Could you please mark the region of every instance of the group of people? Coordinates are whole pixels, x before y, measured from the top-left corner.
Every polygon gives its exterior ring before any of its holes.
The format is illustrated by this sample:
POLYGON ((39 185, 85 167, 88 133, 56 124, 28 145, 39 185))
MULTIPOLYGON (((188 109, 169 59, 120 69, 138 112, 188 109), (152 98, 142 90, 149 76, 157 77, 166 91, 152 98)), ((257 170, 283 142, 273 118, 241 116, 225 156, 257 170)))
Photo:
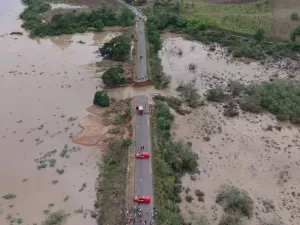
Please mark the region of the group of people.
MULTIPOLYGON (((143 213, 141 208, 140 207, 136 207, 138 208, 135 208, 135 211, 134 216, 138 221, 139 222, 143 224, 144 225, 155 225, 155 219, 157 218, 158 212, 157 214, 157 209, 154 207, 153 206, 152 217, 152 222, 151 220, 149 224, 147 224, 147 220, 143 220, 143 213)), ((147 216, 149 213, 149 211, 146 211, 147 216)))

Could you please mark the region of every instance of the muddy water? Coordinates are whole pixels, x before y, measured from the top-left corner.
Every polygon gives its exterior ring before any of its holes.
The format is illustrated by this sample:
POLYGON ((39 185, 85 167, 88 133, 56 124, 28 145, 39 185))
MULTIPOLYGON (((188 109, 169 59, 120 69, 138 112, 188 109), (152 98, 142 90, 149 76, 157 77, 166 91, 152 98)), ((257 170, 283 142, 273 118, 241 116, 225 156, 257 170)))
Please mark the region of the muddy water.
POLYGON ((67 224, 73 225, 80 224, 93 225, 97 223, 88 214, 85 219, 83 213, 73 213, 82 207, 84 211, 94 209, 93 205, 96 198, 94 188, 98 172, 97 163, 102 154, 98 148, 79 146, 72 142, 72 137, 82 131, 77 124, 87 113, 86 109, 92 104, 92 98, 96 88, 93 71, 87 70, 86 66, 100 60, 94 53, 109 33, 105 32, 98 34, 72 35, 33 40, 28 38, 26 32, 20 28, 21 22, 18 17, 24 6, 17 0, 11 1, 0 1, 0 47, 1 51, 0 64, 0 99, 1 105, 0 116, 1 120, 0 135, 0 147, 1 151, 0 166, 0 177, 1 181, 0 192, 1 196, 11 193, 16 195, 16 199, 6 200, 0 197, 0 224, 10 224, 5 218, 9 213, 14 218, 22 218, 24 224, 40 223, 46 216, 43 211, 49 209, 48 203, 54 204, 50 211, 64 209, 70 214, 67 224), (33 160, 42 157, 48 152, 57 149, 57 153, 52 155, 47 159, 56 159, 56 165, 42 169, 37 169, 38 163, 33 160), (60 154, 65 145, 74 150, 68 153, 69 158, 62 158, 60 154), (14 31, 24 31, 24 36, 12 36, 8 34, 14 31), (64 169, 64 173, 59 175, 56 169, 64 169), (86 186, 82 191, 79 191, 85 182, 86 186), (79 39, 87 44, 78 44, 79 39), (51 183, 57 179, 57 184, 51 183), (63 200, 68 196, 68 201, 63 200))
MULTIPOLYGON (((188 141, 192 144, 192 148, 199 156, 198 164, 200 173, 193 176, 187 174, 181 179, 186 191, 181 193, 182 201, 179 207, 186 221, 195 224, 204 214, 212 225, 218 224, 224 212, 221 206, 215 203, 216 194, 222 184, 231 184, 247 191, 254 201, 254 216, 249 220, 244 219, 246 225, 256 225, 264 222, 269 224, 273 219, 280 220, 287 224, 295 225, 299 224, 300 212, 299 214, 300 205, 296 193, 300 193, 299 182, 300 178, 299 173, 299 128, 292 125, 278 122, 273 114, 251 114, 240 111, 239 117, 229 118, 223 116, 223 106, 218 103, 207 103, 206 105, 194 110, 191 114, 184 116, 177 115, 174 123, 174 136, 184 141, 188 141), (194 193, 198 189, 205 193, 204 202, 198 200, 194 193), (281 127, 280 131, 275 129, 268 130, 268 125, 281 127), (187 194, 193 197, 191 204, 185 200, 187 194)), ((218 48, 213 52, 209 51, 208 47, 196 42, 189 41, 173 35, 167 34, 160 54, 163 64, 164 72, 172 77, 171 89, 174 89, 180 81, 194 81, 202 95, 205 91, 217 85, 226 86, 229 79, 238 80, 246 84, 268 80, 272 77, 286 78, 287 74, 294 70, 288 71, 282 69, 276 64, 264 66, 255 62, 237 62, 225 56, 223 48, 218 48), (190 71, 188 66, 192 63, 197 67, 194 71, 190 71)), ((292 79, 300 79, 298 75, 292 79)), ((280 62, 283 66, 286 62, 280 62)))
POLYGON ((164 40, 162 50, 160 51, 164 72, 172 77, 171 89, 175 89, 181 81, 187 82, 194 81, 202 94, 208 89, 217 85, 222 86, 226 86, 229 79, 238 80, 246 84, 268 80, 271 75, 278 72, 283 77, 287 76, 287 72, 279 69, 278 65, 264 66, 257 62, 247 62, 235 61, 229 57, 225 57, 225 52, 223 48, 217 46, 215 51, 209 51, 209 47, 197 42, 186 40, 173 34, 166 33, 162 37, 164 40), (195 65, 195 69, 190 71, 189 67, 190 64, 195 65))

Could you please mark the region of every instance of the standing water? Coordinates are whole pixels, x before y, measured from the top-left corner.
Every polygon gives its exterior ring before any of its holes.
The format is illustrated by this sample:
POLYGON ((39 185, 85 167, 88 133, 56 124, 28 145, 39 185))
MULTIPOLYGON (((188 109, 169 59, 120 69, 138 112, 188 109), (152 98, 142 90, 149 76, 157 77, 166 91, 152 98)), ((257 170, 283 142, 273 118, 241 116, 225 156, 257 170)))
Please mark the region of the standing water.
POLYGON ((30 39, 25 31, 21 27, 22 22, 18 17, 25 7, 18 0, 0 1, 0 47, 1 51, 0 64, 0 96, 1 108, 0 147, 1 151, 0 166, 0 178, 1 182, 0 191, 0 224, 9 224, 11 219, 17 219, 25 224, 39 224, 46 218, 47 213, 59 210, 65 210, 69 215, 67 224, 77 225, 78 224, 93 225, 97 222, 91 218, 89 210, 93 210, 96 198, 95 189, 95 184, 98 173, 97 163, 100 157, 100 150, 95 147, 83 147, 72 142, 72 136, 82 132, 78 125, 78 120, 87 114, 86 110, 92 103, 93 95, 96 89, 93 72, 86 69, 86 65, 97 61, 95 52, 107 33, 76 35, 69 35, 40 39, 30 39), (23 36, 9 35, 15 31, 23 31, 23 36), (78 44, 79 39, 87 44, 78 44), (9 199, 2 198, 6 195, 9 199))

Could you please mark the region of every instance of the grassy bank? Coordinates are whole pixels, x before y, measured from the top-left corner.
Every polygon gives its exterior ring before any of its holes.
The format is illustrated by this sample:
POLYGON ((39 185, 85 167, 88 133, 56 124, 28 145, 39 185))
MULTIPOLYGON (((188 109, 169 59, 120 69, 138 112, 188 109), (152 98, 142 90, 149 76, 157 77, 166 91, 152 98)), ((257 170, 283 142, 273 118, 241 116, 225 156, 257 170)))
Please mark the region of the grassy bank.
POLYGON ((173 140, 171 134, 171 128, 174 118, 169 109, 166 103, 156 100, 152 110, 151 123, 151 127, 153 155, 152 159, 153 161, 155 203, 158 209, 159 215, 159 224, 164 225, 183 225, 183 219, 180 214, 178 204, 181 200, 179 195, 182 190, 181 181, 180 179, 185 172, 192 172, 196 170, 198 156, 192 152, 189 146, 182 142, 173 140))
POLYGON ((124 224, 125 219, 126 197, 127 177, 128 155, 129 146, 133 143, 130 137, 125 137, 125 126, 127 127, 130 122, 131 116, 129 101, 123 101, 114 105, 102 115, 105 123, 111 127, 108 132, 109 136, 107 140, 107 147, 104 151, 101 164, 99 169, 100 173, 97 188, 97 196, 96 209, 98 216, 98 223, 103 225, 118 224, 124 224))
MULTIPOLYGON (((258 60, 264 59, 268 56, 272 56, 274 58, 281 58, 286 57, 297 58, 297 55, 300 51, 300 43, 292 42, 270 42, 264 41, 264 30, 259 30, 249 38, 241 37, 228 32, 211 29, 208 22, 206 20, 196 19, 192 19, 172 13, 168 13, 164 11, 151 10, 147 12, 148 16, 148 23, 152 30, 157 32, 148 33, 148 40, 157 40, 157 33, 166 29, 174 32, 187 34, 189 38, 203 42, 205 44, 209 44, 218 43, 227 48, 236 58, 245 57, 258 60)), ((155 41, 155 45, 160 46, 155 41)))
POLYGON ((89 31, 100 31, 106 26, 130 26, 134 24, 134 14, 130 10, 126 8, 122 8, 121 13, 111 7, 105 6, 101 8, 94 10, 89 13, 84 12, 78 13, 74 10, 63 14, 56 14, 49 23, 44 22, 42 14, 43 13, 51 9, 51 5, 43 0, 24 0, 22 1, 29 6, 21 13, 20 17, 24 22, 22 26, 26 29, 30 30, 31 36, 37 36, 41 37, 48 36, 53 36, 57 35, 66 34, 83 33, 89 31))
POLYGON ((258 84, 254 84, 246 86, 241 84, 237 81, 232 83, 230 89, 232 96, 226 96, 221 88, 217 88, 209 90, 207 96, 209 100, 219 102, 226 98, 231 98, 235 99, 243 110, 255 113, 260 113, 264 110, 266 110, 275 115, 276 115, 278 120, 284 121, 288 120, 295 124, 300 125, 300 108, 299 104, 300 100, 300 83, 296 81, 281 80, 277 80, 273 82, 266 82, 258 84))
POLYGON ((241 4, 217 4, 204 2, 192 1, 183 1, 180 7, 180 13, 187 18, 196 18, 207 22, 211 26, 217 27, 231 31, 248 34, 253 34, 259 29, 265 30, 267 36, 271 34, 272 20, 272 8, 270 0, 262 0, 253 3, 241 4))

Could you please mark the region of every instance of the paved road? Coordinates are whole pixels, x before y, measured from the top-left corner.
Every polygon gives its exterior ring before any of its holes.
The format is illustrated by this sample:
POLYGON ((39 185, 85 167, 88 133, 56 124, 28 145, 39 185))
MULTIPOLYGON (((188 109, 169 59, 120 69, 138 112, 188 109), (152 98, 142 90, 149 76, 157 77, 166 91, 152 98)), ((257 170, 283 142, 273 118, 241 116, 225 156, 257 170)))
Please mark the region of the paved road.
MULTIPOLYGON (((145 220, 147 221, 146 225, 149 225, 152 220, 153 198, 152 168, 152 160, 151 158, 147 160, 145 159, 135 159, 134 178, 135 181, 134 186, 134 195, 142 195, 151 197, 151 204, 140 204, 139 206, 142 210, 142 218, 143 218, 142 222, 135 222, 134 225, 142 225, 145 220)), ((148 80, 147 73, 147 56, 145 30, 145 22, 146 17, 133 6, 126 3, 121 0, 116 0, 121 4, 129 8, 135 14, 137 19, 136 26, 136 30, 138 38, 137 55, 137 82, 143 82, 148 80)), ((136 142, 135 154, 141 151, 141 146, 145 146, 143 151, 148 152, 152 155, 151 148, 150 127, 150 123, 149 114, 145 114, 141 115, 136 115, 136 142)), ((134 100, 136 106, 142 105, 143 106, 147 105, 148 110, 148 100, 146 96, 136 96, 134 100)))
POLYGON ((148 80, 147 73, 147 66, 146 62, 147 56, 145 30, 145 22, 146 16, 143 15, 138 9, 133 6, 126 3, 121 0, 115 0, 118 2, 123 5, 127 7, 136 15, 136 19, 138 19, 136 22, 136 30, 138 38, 137 55, 137 82, 143 82, 148 80))
MULTIPOLYGON (((144 195, 151 196, 151 204, 147 205, 148 204, 140 204, 143 214, 143 221, 146 220, 148 225, 149 225, 152 218, 151 214, 153 207, 153 200, 152 167, 152 162, 151 158, 149 159, 135 159, 135 195, 144 195), (147 214, 146 212, 150 212, 147 214)), ((141 150, 141 146, 144 146, 144 150, 142 151, 149 152, 152 156, 151 151, 150 126, 149 114, 144 114, 142 115, 136 115, 136 154, 141 150)), ((148 100, 146 96, 136 96, 135 101, 136 105, 141 105, 145 106, 146 103, 148 109, 148 100)), ((136 225, 143 224, 138 222, 137 221, 136 225)))

